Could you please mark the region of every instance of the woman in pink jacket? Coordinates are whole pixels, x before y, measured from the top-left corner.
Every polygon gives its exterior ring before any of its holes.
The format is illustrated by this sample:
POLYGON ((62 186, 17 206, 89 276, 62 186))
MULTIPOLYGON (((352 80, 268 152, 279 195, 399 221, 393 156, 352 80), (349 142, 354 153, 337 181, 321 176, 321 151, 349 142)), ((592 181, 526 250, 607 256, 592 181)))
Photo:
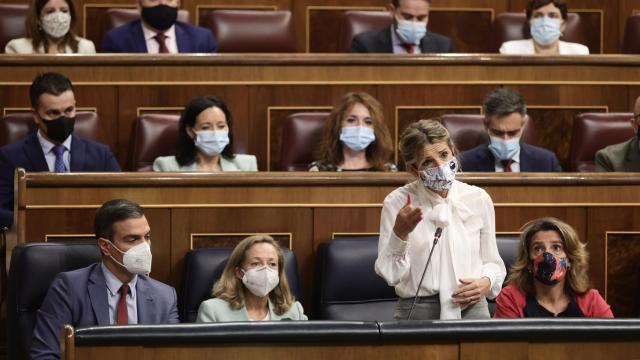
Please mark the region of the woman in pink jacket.
POLYGON ((504 287, 496 300, 497 306, 494 318, 555 317, 580 317, 613 318, 610 307, 595 289, 589 288, 588 269, 588 252, 571 226, 555 218, 548 217, 531 221, 523 226, 517 261, 513 267, 508 286, 504 287))

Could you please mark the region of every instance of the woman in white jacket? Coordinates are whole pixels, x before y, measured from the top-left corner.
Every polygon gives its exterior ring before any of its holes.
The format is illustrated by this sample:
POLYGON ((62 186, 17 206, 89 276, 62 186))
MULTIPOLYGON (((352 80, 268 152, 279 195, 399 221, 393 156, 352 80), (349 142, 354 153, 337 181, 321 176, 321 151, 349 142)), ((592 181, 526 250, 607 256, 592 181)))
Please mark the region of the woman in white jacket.
POLYGON ((394 287, 399 298, 395 315, 395 319, 454 319, 458 318, 478 319, 490 317, 485 297, 494 298, 500 292, 506 271, 497 249, 495 234, 495 214, 491 198, 483 189, 455 180, 456 173, 459 168, 456 158, 456 150, 446 129, 438 120, 420 120, 407 128, 401 136, 400 149, 408 171, 416 177, 415 181, 395 190, 386 197, 382 211, 378 255, 375 265, 376 272, 394 287), (429 254, 434 249, 424 279, 422 277, 429 254), (442 229, 439 241, 434 246, 434 239, 437 229, 442 229), (413 309, 415 294, 419 295, 413 309))
POLYGON ((562 41, 560 39, 565 29, 568 16, 568 9, 565 0, 530 0, 527 6, 526 13, 528 23, 530 27, 531 39, 507 41, 503 43, 499 51, 503 54, 526 55, 534 54, 545 55, 589 55, 589 49, 585 46, 581 44, 562 41))

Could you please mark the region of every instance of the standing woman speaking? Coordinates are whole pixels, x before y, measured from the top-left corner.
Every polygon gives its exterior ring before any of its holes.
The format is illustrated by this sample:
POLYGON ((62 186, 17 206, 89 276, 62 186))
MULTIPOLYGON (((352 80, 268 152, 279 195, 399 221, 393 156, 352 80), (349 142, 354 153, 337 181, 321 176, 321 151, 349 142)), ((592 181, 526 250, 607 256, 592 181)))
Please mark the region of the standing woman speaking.
POLYGON ((399 146, 408 171, 416 177, 415 181, 393 191, 385 198, 381 218, 380 237, 375 270, 390 286, 394 286, 399 299, 395 314, 395 319, 482 319, 490 317, 486 297, 493 298, 499 294, 506 273, 505 266, 498 253, 495 236, 495 215, 492 200, 483 189, 454 180, 459 166, 455 157, 457 152, 446 129, 438 120, 421 120, 410 125, 402 134, 399 146), (437 229, 441 239, 435 241, 437 229))

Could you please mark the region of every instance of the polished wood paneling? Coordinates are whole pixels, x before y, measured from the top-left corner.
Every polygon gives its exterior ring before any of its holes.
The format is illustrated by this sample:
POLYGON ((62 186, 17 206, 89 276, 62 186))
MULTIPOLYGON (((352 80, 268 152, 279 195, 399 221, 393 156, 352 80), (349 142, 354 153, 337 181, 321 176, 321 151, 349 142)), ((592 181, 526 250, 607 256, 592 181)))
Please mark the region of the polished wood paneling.
POLYGON ((615 315, 619 317, 638 317, 640 314, 640 266, 638 261, 640 258, 640 232, 615 232, 606 234, 606 250, 607 270, 608 298, 610 303, 616 312, 615 315))
POLYGON ((386 359, 400 355, 405 359, 421 359, 458 360, 458 344, 414 344, 410 346, 403 344, 388 344, 383 346, 378 344, 323 344, 319 345, 294 343, 278 345, 272 344, 231 345, 227 344, 217 344, 213 346, 198 346, 188 347, 166 346, 160 347, 148 346, 108 347, 92 346, 76 348, 75 359, 86 359, 106 360, 116 356, 120 359, 143 359, 151 358, 157 360, 191 359, 196 360, 211 359, 214 353, 216 359, 245 359, 258 358, 266 360, 297 359, 314 360, 337 359, 337 358, 346 360, 367 358, 372 359, 386 359))

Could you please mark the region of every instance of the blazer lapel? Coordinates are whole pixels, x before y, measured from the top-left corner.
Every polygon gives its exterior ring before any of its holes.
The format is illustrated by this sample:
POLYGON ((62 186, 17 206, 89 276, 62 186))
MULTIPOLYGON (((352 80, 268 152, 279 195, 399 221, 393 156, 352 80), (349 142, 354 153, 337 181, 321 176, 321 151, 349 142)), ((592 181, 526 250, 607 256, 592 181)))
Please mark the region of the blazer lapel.
POLYGON ((186 32, 181 25, 177 21, 174 28, 175 29, 176 39, 179 54, 180 53, 186 53, 195 52, 195 49, 192 49, 191 46, 190 38, 186 32))
POLYGON ((25 144, 24 149, 26 157, 29 159, 31 167, 28 171, 50 171, 47 164, 42 148, 39 141, 37 137, 37 131, 29 135, 29 137, 25 140, 25 144))
POLYGON ((480 157, 478 161, 478 164, 480 164, 480 170, 478 171, 485 172, 495 172, 495 159, 488 147, 488 145, 484 145, 480 154, 480 157))
POLYGON ((141 20, 137 20, 132 27, 132 33, 134 52, 143 53, 148 53, 148 48, 147 50, 146 42, 142 28, 141 20))
POLYGON ((434 48, 433 47, 434 45, 432 40, 431 42, 431 36, 428 31, 422 39, 420 43, 421 52, 424 53, 431 53, 436 52, 434 48))
POLYGON ((393 25, 391 25, 382 30, 381 34, 382 35, 377 37, 378 39, 378 43, 377 48, 379 48, 380 49, 382 53, 393 53, 393 50, 392 35, 391 31, 393 31, 393 25))
POLYGON ((158 322, 154 319, 155 308, 155 302, 151 291, 146 282, 147 280, 144 275, 139 275, 136 284, 137 310, 138 324, 154 324, 158 322))
POLYGON ((107 295, 106 282, 102 270, 101 263, 97 263, 89 277, 89 281, 88 290, 92 308, 98 323, 98 325, 110 325, 107 295))
POLYGON ((83 171, 83 164, 85 164, 86 147, 86 143, 74 135, 72 135, 71 147, 70 152, 70 171, 72 172, 83 171))

